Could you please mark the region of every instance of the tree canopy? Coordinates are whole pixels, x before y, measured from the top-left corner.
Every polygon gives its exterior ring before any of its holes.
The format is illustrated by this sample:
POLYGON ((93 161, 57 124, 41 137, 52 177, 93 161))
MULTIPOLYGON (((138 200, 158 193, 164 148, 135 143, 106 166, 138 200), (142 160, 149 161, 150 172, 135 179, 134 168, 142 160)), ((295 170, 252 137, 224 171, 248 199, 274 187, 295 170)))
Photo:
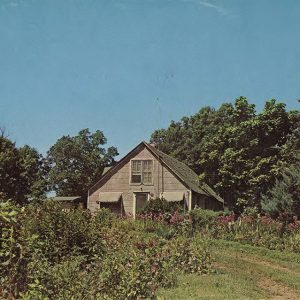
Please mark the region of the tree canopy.
POLYGON ((23 204, 30 200, 38 198, 45 194, 46 188, 44 162, 41 155, 37 151, 37 150, 27 145, 18 149, 13 142, 6 137, 2 136, 0 139, 0 198, 6 199, 10 199, 18 203, 23 204))
POLYGON ((50 149, 47 154, 47 159, 49 167, 48 180, 50 189, 55 191, 58 196, 80 196, 86 199, 88 189, 100 178, 105 166, 109 166, 115 163, 114 157, 118 154, 116 147, 110 147, 106 149, 103 146, 107 141, 102 131, 98 130, 92 133, 87 129, 83 129, 75 136, 64 136, 57 141, 50 149))
POLYGON ((154 131, 151 137, 151 142, 156 144, 160 150, 186 163, 198 174, 200 179, 205 181, 216 189, 225 200, 226 204, 239 210, 247 206, 259 206, 261 194, 266 192, 270 186, 274 183, 279 171, 280 161, 284 161, 288 155, 284 155, 284 148, 286 148, 287 142, 292 143, 294 147, 300 147, 292 141, 296 140, 295 135, 299 127, 300 114, 295 111, 287 111, 285 104, 280 103, 273 99, 266 102, 263 111, 257 114, 254 104, 250 104, 245 97, 239 97, 234 104, 228 103, 222 104, 218 110, 211 107, 205 107, 193 116, 182 118, 180 122, 172 121, 168 128, 154 131))

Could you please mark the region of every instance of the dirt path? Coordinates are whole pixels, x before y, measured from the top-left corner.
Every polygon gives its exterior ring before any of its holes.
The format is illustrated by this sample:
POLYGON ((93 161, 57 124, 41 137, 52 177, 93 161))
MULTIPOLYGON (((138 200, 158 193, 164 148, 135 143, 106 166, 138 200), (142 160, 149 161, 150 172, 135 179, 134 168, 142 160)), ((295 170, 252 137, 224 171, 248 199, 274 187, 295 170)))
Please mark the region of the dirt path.
POLYGON ((255 266, 260 266, 280 272, 285 274, 289 274, 293 276, 299 277, 300 282, 300 272, 274 262, 267 260, 263 257, 259 257, 254 255, 243 252, 237 251, 224 251, 224 250, 219 253, 220 257, 227 257, 231 259, 231 264, 230 261, 225 262, 219 261, 215 263, 215 267, 224 273, 231 272, 237 268, 232 262, 232 260, 239 261, 238 265, 244 262, 250 264, 249 269, 245 266, 244 272, 249 274, 249 276, 256 274, 258 280, 257 280, 256 286, 266 291, 268 295, 267 299, 300 299, 300 293, 296 290, 284 283, 273 279, 262 269, 256 269, 255 266))
POLYGON ((293 270, 285 266, 280 265, 273 262, 272 262, 265 260, 261 257, 250 256, 245 254, 246 253, 240 253, 239 251, 238 256, 239 258, 247 262, 254 263, 263 266, 269 267, 273 269, 289 273, 296 276, 300 276, 300 272, 293 270))
POLYGON ((267 291, 271 296, 272 297, 268 299, 299 299, 300 295, 293 289, 269 278, 260 278, 262 279, 258 282, 258 286, 263 289, 267 291))

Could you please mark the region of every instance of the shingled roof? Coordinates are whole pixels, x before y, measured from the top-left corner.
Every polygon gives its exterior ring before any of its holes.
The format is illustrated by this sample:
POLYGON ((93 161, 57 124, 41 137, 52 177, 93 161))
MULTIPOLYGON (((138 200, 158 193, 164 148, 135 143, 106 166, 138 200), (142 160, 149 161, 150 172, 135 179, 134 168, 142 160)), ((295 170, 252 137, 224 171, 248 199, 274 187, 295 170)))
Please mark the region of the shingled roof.
POLYGON ((200 183, 198 176, 194 171, 185 164, 174 158, 160 151, 156 148, 145 142, 143 142, 148 149, 156 156, 176 174, 190 189, 197 193, 213 197, 217 200, 223 203, 223 199, 217 194, 214 191, 214 190, 204 183, 200 183))

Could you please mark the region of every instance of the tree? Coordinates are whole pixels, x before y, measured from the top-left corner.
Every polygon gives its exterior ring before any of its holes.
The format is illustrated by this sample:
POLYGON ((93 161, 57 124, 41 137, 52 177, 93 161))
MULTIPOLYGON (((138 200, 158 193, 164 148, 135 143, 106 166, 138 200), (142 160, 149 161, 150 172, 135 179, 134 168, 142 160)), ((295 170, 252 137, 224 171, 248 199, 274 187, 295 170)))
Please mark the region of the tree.
POLYGON ((275 181, 279 168, 280 163, 289 157, 288 152, 283 150, 288 140, 294 145, 297 140, 295 129, 299 123, 300 117, 299 112, 286 110, 285 104, 280 103, 273 99, 266 101, 265 106, 262 112, 256 114, 255 105, 249 103, 245 97, 240 97, 233 103, 223 103, 220 108, 205 107, 193 116, 182 118, 181 122, 171 122, 169 128, 155 131, 151 137, 151 142, 155 143, 159 149, 189 165, 199 176, 199 178, 214 187, 224 199, 227 205, 240 211, 247 206, 260 206, 260 200, 261 194, 266 192, 275 181))
POLYGON ((277 217, 281 215, 285 215, 288 219, 292 219, 293 215, 300 219, 300 163, 298 162, 283 170, 282 178, 276 181, 275 185, 271 188, 269 192, 262 197, 262 208, 265 212, 273 217, 277 217))
POLYGON ((300 149, 300 120, 299 115, 295 112, 291 112, 290 116, 291 120, 294 124, 292 132, 288 134, 286 143, 281 147, 280 152, 283 159, 278 164, 278 170, 279 170, 283 167, 288 167, 288 166, 297 162, 300 160, 300 153, 299 155, 300 149))
POLYGON ((36 149, 26 145, 19 149, 20 163, 22 171, 21 174, 21 183, 20 187, 22 195, 29 200, 36 200, 41 198, 45 196, 46 189, 47 185, 46 178, 47 166, 43 157, 36 149))
POLYGON ((21 172, 22 172, 20 163, 20 159, 18 150, 15 146, 15 144, 8 139, 1 135, 0 140, 0 198, 5 199, 11 199, 17 202, 21 203, 25 201, 22 197, 19 187, 21 183, 21 172))
POLYGON ((10 199, 19 204, 24 204, 31 200, 41 197, 45 194, 46 188, 46 183, 43 175, 44 173, 44 169, 43 158, 35 149, 28 146, 17 148, 14 143, 7 138, 0 136, 0 198, 5 199, 10 199))
POLYGON ((86 198, 88 189, 99 180, 105 166, 113 165, 115 161, 114 158, 118 153, 116 147, 110 147, 106 149, 102 147, 107 141, 103 133, 98 130, 94 133, 91 133, 88 129, 84 129, 79 132, 77 136, 64 136, 57 141, 50 149, 47 154, 47 158, 49 167, 48 182, 50 189, 56 192, 58 196, 80 196, 84 199, 86 198))

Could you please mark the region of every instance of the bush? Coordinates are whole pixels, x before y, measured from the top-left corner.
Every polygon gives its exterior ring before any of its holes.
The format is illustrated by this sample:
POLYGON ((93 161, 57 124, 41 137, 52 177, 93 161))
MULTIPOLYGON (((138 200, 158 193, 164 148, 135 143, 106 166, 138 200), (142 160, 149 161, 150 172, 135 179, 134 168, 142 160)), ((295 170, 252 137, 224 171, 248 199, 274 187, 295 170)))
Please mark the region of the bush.
POLYGON ((0 218, 0 252, 1 298, 46 299, 122 299, 153 298, 158 287, 173 286, 176 282, 176 275, 177 271, 194 272, 200 274, 210 271, 211 260, 207 243, 198 237, 193 239, 182 234, 184 226, 190 226, 183 217, 176 212, 171 215, 171 227, 166 221, 158 222, 147 219, 143 220, 121 219, 113 217, 107 210, 100 210, 94 216, 85 210, 72 210, 66 213, 59 204, 47 201, 39 205, 31 204, 22 209, 8 203, 1 203, 0 218))
POLYGON ((199 208, 195 208, 189 212, 189 214, 193 228, 199 230, 207 229, 211 227, 215 224, 216 218, 221 213, 210 210, 206 210, 199 208))
POLYGON ((155 215, 169 213, 171 214, 175 212, 175 211, 179 211, 181 212, 183 211, 183 207, 176 202, 169 202, 162 198, 154 198, 156 199, 151 199, 148 201, 142 211, 139 213, 144 214, 146 213, 155 215))
POLYGON ((168 258, 164 254, 161 245, 161 240, 152 238, 148 239, 142 235, 137 238, 134 238, 123 243, 121 247, 116 251, 110 253, 105 259, 101 265, 101 272, 98 276, 98 280, 102 294, 106 295, 110 298, 117 299, 136 299, 140 297, 152 298, 159 286, 169 287, 175 284, 175 278, 170 265, 168 258))
POLYGON ((283 171, 281 180, 277 180, 273 188, 269 192, 268 194, 263 196, 261 203, 263 211, 272 216, 273 217, 284 217, 288 222, 292 221, 294 216, 300 219, 300 179, 299 175, 300 169, 300 163, 298 162, 283 171))
POLYGON ((209 244, 210 246, 209 240, 205 240, 199 236, 191 238, 178 237, 170 241, 166 248, 166 251, 170 252, 172 265, 178 270, 187 273, 192 273, 205 274, 209 273, 212 269, 212 259, 209 244))

